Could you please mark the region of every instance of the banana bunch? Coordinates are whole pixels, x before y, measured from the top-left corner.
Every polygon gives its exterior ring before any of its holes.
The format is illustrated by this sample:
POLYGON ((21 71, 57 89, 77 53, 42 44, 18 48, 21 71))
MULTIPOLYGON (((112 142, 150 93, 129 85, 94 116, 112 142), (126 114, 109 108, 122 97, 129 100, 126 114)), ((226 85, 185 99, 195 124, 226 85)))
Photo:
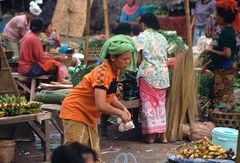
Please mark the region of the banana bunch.
POLYGON ((227 153, 224 149, 223 147, 215 145, 206 137, 204 139, 200 141, 195 145, 193 147, 189 147, 181 150, 177 153, 177 157, 182 158, 192 159, 196 158, 213 159, 226 159, 228 158, 228 154, 227 153))
POLYGON ((14 108, 18 109, 22 107, 23 107, 24 104, 28 102, 27 101, 26 98, 21 96, 22 97, 18 97, 6 95, 7 96, 2 97, 4 96, 0 96, 0 109, 4 110, 8 108, 14 108))
POLYGON ((22 96, 18 97, 6 95, 4 96, 0 96, 0 117, 7 116, 14 116, 18 115, 27 114, 36 113, 41 111, 41 107, 42 103, 34 101, 28 102, 27 102, 26 98, 22 96))

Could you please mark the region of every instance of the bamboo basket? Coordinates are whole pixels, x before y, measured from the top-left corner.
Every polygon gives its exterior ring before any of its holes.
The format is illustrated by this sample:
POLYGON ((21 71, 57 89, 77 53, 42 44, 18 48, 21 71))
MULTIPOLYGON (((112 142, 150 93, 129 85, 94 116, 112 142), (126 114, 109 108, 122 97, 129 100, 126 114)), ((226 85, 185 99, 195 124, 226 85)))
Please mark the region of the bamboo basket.
POLYGON ((228 127, 238 129, 238 128, 240 124, 240 114, 238 113, 211 113, 211 118, 214 124, 218 127, 228 127))
POLYGON ((14 140, 0 140, 0 162, 3 163, 11 163, 13 161, 15 152, 16 141, 14 140))
POLYGON ((101 49, 102 48, 89 48, 88 53, 88 60, 91 61, 96 61, 99 56, 101 49))

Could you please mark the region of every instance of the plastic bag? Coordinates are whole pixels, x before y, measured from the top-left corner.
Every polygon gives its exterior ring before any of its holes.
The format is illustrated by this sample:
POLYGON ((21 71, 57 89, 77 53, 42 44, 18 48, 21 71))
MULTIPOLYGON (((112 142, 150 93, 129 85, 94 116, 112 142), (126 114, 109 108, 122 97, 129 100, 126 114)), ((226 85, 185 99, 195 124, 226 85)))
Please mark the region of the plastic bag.
POLYGON ((126 123, 122 122, 119 126, 118 128, 120 132, 122 132, 135 128, 135 126, 133 122, 134 121, 130 121, 126 123))
POLYGON ((137 163, 137 161, 134 155, 133 154, 128 152, 129 153, 120 153, 116 158, 114 161, 114 163, 118 163, 119 162, 123 163, 127 163, 130 162, 129 158, 132 158, 133 162, 133 163, 137 163), (123 158, 123 162, 122 160, 121 162, 121 158, 123 158))

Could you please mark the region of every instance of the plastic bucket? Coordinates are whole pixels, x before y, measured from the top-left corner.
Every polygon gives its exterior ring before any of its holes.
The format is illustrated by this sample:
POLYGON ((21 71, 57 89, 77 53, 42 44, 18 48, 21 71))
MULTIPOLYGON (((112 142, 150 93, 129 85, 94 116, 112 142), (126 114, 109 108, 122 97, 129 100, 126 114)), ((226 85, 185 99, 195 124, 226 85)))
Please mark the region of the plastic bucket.
POLYGON ((222 127, 217 127, 212 130, 212 142, 217 145, 221 146, 226 150, 230 150, 228 149, 232 148, 236 154, 237 150, 237 146, 238 134, 238 130, 230 128, 222 127))

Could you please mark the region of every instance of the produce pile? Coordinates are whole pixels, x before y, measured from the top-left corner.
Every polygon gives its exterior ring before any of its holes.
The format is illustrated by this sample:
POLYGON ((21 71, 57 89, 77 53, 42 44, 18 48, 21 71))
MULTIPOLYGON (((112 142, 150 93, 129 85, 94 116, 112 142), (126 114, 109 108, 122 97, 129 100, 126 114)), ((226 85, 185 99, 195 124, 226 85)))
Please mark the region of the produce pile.
POLYGON ((69 73, 71 77, 71 81, 74 87, 82 80, 82 78, 96 67, 99 65, 97 64, 93 64, 89 66, 83 65, 78 66, 75 68, 71 68, 69 69, 69 73))
POLYGON ((36 113, 41 112, 41 107, 42 103, 35 101, 33 101, 27 102, 26 98, 21 96, 19 97, 11 96, 8 95, 4 96, 0 96, 0 117, 9 116, 14 116, 26 114, 32 114, 36 113))
POLYGON ((227 159, 231 160, 234 159, 234 152, 231 148, 227 151, 225 151, 223 147, 215 145, 207 138, 205 136, 205 138, 190 146, 184 146, 178 150, 177 155, 178 158, 195 159, 195 158, 212 159, 227 159))
POLYGON ((168 16, 168 10, 164 8, 160 7, 156 8, 153 12, 156 16, 168 16))
POLYGON ((167 40, 169 45, 168 52, 169 56, 167 57, 174 57, 175 55, 176 54, 182 52, 185 48, 185 44, 181 37, 177 35, 177 32, 175 31, 170 31, 158 30, 158 32, 164 36, 167 40))
MULTIPOLYGON (((89 39, 89 43, 88 47, 91 48, 95 49, 96 48, 101 48, 106 41, 105 39, 101 38, 100 38, 93 37, 89 39)), ((80 45, 79 48, 79 52, 82 52, 84 48, 85 42, 84 40, 83 40, 80 45)))
POLYGON ((227 114, 227 112, 240 113, 240 103, 236 103, 233 105, 231 105, 227 103, 219 103, 219 104, 215 106, 215 108, 222 112, 226 112, 227 114))
POLYGON ((233 87, 234 85, 234 90, 236 90, 240 89, 240 78, 235 78, 234 81, 233 87))

